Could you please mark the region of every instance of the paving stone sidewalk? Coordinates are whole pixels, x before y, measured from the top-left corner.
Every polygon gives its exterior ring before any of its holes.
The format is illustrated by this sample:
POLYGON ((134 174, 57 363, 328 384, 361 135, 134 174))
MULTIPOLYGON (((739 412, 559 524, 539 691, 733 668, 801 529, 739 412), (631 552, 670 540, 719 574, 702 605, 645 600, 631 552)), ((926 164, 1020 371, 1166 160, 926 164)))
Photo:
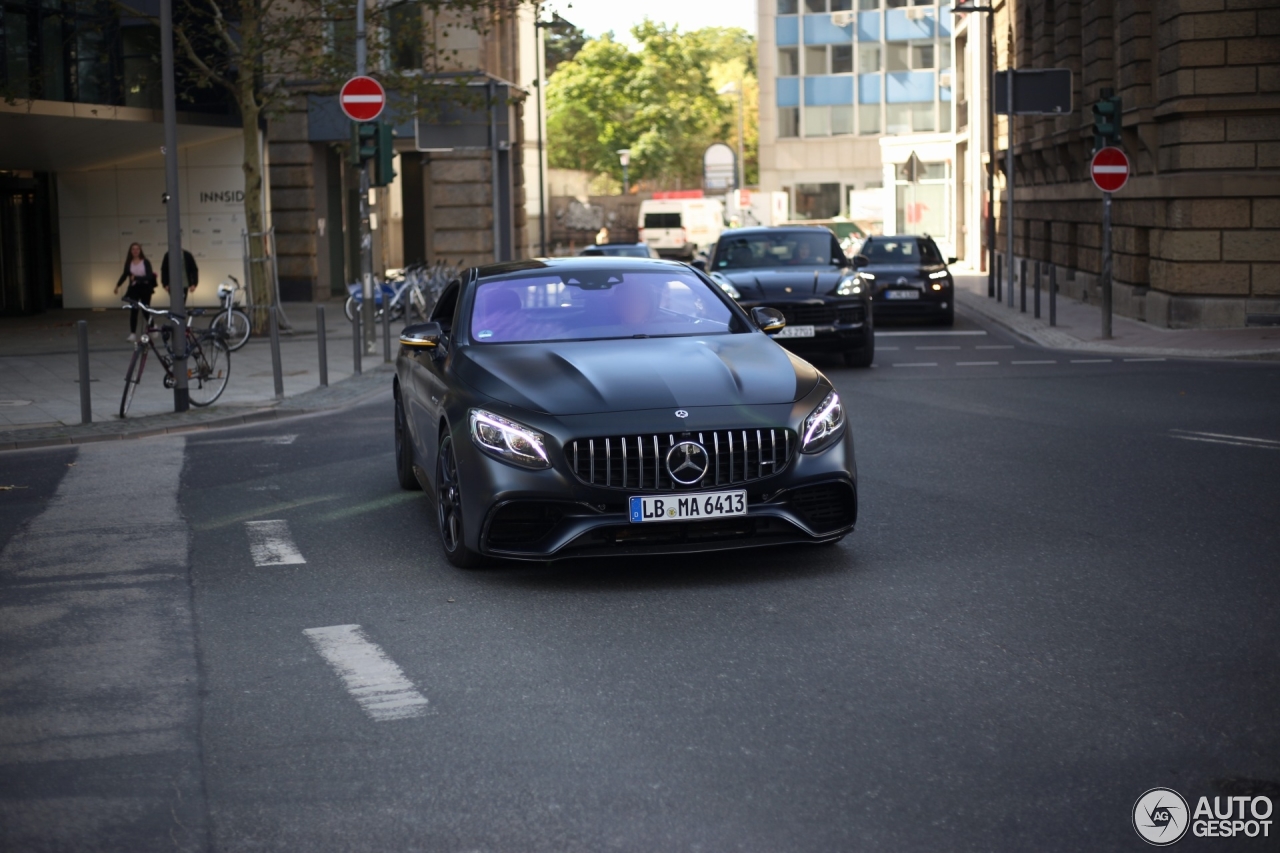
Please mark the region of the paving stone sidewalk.
MULTIPOLYGON (((115 440, 246 423, 341 407, 389 389, 392 367, 384 363, 381 324, 374 354, 362 357, 362 375, 353 372, 352 333, 339 301, 324 303, 329 387, 320 387, 316 305, 305 303, 286 303, 285 310, 293 330, 281 336, 281 359, 285 398, 276 400, 269 340, 255 338, 231 356, 231 374, 225 392, 215 405, 179 414, 173 412, 173 391, 162 386, 163 369, 151 359, 126 419, 118 416, 124 376, 134 347, 124 339, 129 330, 127 311, 61 310, 30 317, 0 318, 0 450, 92 441, 115 440), (80 319, 88 321, 93 423, 81 424, 76 328, 80 319)), ((394 338, 403 324, 391 324, 394 354, 394 338)))
POLYGON ((1027 313, 1020 311, 1020 294, 1015 293, 1015 306, 1011 308, 987 296, 987 277, 956 270, 957 307, 995 322, 1031 342, 1047 348, 1101 353, 1182 358, 1245 359, 1280 359, 1280 327, 1253 327, 1241 329, 1164 329, 1114 314, 1111 340, 1101 338, 1101 311, 1099 306, 1058 295, 1056 325, 1049 326, 1047 286, 1041 293, 1041 319, 1035 319, 1033 287, 1028 286, 1027 313))

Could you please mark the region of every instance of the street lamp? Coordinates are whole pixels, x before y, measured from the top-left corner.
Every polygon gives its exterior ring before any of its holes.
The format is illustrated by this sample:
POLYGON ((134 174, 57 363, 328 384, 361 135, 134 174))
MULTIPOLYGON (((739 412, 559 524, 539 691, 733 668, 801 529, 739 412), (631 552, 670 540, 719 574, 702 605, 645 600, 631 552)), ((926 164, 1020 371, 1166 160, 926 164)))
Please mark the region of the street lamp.
POLYGON ((737 94, 738 98, 737 162, 737 189, 742 190, 745 186, 744 129, 744 90, 741 81, 731 81, 717 90, 718 95, 737 94))
MULTIPOLYGON (((995 143, 995 70, 996 60, 993 35, 994 25, 994 6, 977 6, 970 0, 965 0, 952 9, 953 14, 986 13, 991 16, 987 19, 985 28, 987 40, 988 78, 987 96, 988 102, 988 138, 989 152, 987 168, 987 232, 988 298, 994 298, 996 294, 995 269, 996 245, 996 226, 994 210, 995 143)), ((1012 241, 1012 233, 1008 237, 1012 241)))
POLYGON ((538 146, 539 202, 539 222, 540 254, 544 257, 548 255, 547 242, 546 207, 545 150, 543 113, 545 97, 545 82, 543 78, 543 71, 545 55, 545 40, 541 30, 548 29, 563 29, 573 25, 557 15, 550 21, 535 20, 536 78, 535 84, 538 90, 537 105, 538 146))
POLYGON ((628 170, 630 158, 630 149, 620 149, 615 152, 619 155, 619 159, 622 167, 622 173, 623 195, 627 195, 629 190, 628 183, 628 170))

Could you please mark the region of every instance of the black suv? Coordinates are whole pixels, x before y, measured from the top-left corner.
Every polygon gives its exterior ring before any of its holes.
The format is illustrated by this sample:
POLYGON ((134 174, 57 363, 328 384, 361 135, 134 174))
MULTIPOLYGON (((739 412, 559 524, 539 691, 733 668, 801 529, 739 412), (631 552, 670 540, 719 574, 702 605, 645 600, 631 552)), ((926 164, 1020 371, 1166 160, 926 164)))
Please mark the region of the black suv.
POLYGON ((854 260, 858 280, 871 295, 877 320, 899 318, 915 318, 931 320, 950 327, 954 321, 954 281, 946 265, 957 259, 944 259, 935 242, 928 236, 893 235, 868 237, 854 260))

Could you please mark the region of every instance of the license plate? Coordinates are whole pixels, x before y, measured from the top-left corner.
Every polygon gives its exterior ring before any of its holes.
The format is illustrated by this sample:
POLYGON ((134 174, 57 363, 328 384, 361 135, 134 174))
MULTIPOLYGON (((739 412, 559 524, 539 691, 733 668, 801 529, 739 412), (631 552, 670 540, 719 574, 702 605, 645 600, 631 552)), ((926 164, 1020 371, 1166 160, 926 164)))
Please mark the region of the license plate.
POLYGON ((772 336, 775 338, 811 338, 815 336, 815 327, 812 325, 799 325, 795 326, 787 326, 772 336))
POLYGON ((709 493, 696 493, 684 495, 674 494, 659 496, 634 496, 629 498, 629 509, 630 521, 634 523, 691 520, 745 515, 747 511, 746 490, 709 493))
POLYGON ((884 293, 886 299, 893 300, 918 300, 920 293, 916 290, 913 289, 909 290, 886 290, 884 293))

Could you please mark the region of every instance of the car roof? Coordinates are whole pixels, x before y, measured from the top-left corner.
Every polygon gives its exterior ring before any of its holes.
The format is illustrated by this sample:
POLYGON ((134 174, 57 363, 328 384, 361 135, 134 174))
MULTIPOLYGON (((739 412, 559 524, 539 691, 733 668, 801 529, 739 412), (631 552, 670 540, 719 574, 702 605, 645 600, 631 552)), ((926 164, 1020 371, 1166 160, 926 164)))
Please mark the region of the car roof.
POLYGON ((619 256, 573 256, 565 257, 533 259, 485 265, 477 268, 477 278, 482 279, 495 278, 537 270, 553 270, 560 273, 571 273, 577 271, 598 270, 605 267, 617 268, 623 271, 639 271, 647 269, 667 269, 688 272, 692 269, 683 262, 650 258, 619 256))
POLYGON ((819 225, 786 225, 782 226, 757 226, 728 229, 722 232, 722 237, 764 234, 775 234, 792 231, 797 232, 820 232, 828 234, 834 234, 827 226, 819 225))

